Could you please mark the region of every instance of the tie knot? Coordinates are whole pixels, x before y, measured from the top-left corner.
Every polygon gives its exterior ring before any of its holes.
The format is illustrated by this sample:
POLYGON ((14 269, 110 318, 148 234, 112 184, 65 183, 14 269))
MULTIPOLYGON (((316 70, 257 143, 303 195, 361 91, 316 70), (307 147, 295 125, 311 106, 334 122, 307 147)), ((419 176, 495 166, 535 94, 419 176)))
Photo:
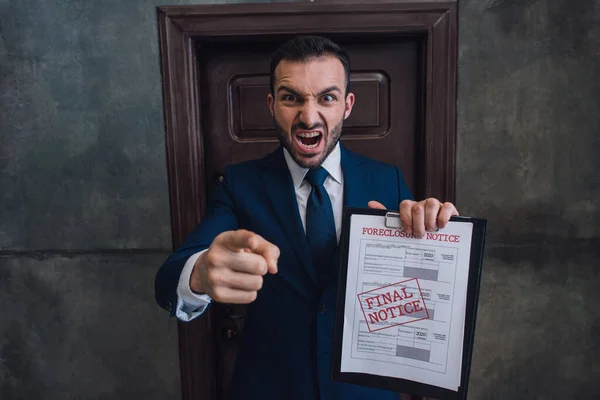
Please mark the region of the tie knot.
POLYGON ((314 187, 323 185, 328 175, 328 172, 322 167, 320 167, 316 169, 310 169, 307 173, 305 177, 306 180, 314 187))

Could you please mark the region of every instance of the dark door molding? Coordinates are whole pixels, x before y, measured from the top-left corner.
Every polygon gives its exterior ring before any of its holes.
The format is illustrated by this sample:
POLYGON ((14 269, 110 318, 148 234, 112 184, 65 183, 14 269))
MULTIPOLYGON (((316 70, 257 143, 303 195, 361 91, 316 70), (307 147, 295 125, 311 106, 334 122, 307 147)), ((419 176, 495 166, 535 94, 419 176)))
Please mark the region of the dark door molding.
MULTIPOLYGON (((455 202, 456 104, 457 13, 457 1, 430 1, 406 0, 375 2, 367 0, 363 3, 354 1, 340 2, 334 0, 325 2, 205 5, 199 6, 166 6, 158 8, 158 16, 167 160, 172 228, 172 245, 176 248, 201 219, 206 205, 205 189, 208 183, 204 174, 204 158, 199 70, 196 64, 202 48, 196 45, 203 40, 234 40, 267 35, 289 35, 299 33, 387 35, 391 37, 418 37, 425 42, 420 80, 423 94, 420 106, 420 138, 416 148, 424 164, 418 175, 415 195, 421 198, 431 196, 448 201, 455 202)), ((179 323, 180 366, 183 399, 217 399, 214 344, 215 338, 213 319, 210 312, 192 323, 179 323)))

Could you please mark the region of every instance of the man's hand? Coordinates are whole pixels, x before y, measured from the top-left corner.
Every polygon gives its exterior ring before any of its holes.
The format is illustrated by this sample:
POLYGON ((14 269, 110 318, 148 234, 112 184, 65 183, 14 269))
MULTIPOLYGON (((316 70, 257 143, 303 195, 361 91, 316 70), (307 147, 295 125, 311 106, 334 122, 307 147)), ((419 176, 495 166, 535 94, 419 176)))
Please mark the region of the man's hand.
POLYGON ((263 283, 263 276, 268 272, 273 274, 277 272, 277 264, 280 253, 279 248, 255 233, 246 230, 227 231, 216 237, 207 251, 202 254, 196 262, 190 277, 190 287, 193 292, 207 294, 215 301, 234 304, 246 304, 254 301, 263 283))
MULTIPOLYGON (((432 232, 445 227, 451 217, 459 215, 458 211, 453 204, 448 202, 443 203, 434 198, 429 198, 419 202, 408 200, 402 201, 399 206, 399 212, 403 230, 408 234, 412 234, 418 238, 422 238, 426 232, 432 232)), ((376 201, 371 201, 367 204, 370 208, 385 209, 383 205, 376 201)))

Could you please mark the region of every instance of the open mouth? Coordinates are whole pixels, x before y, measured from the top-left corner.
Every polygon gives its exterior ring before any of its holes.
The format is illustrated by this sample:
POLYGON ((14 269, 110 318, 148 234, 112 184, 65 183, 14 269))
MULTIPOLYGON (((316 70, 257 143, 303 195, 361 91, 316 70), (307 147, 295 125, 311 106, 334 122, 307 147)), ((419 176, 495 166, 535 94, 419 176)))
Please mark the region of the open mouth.
POLYGON ((310 150, 310 149, 314 149, 318 147, 320 143, 323 135, 319 132, 303 132, 301 133, 296 133, 296 139, 302 148, 310 150))

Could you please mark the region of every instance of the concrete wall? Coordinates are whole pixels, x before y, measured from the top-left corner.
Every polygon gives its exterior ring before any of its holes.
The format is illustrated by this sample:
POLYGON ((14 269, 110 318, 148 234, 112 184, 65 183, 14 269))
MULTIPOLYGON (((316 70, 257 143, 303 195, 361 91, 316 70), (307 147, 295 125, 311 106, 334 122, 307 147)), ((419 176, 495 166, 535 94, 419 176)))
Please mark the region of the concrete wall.
POLYGON ((153 301, 153 276, 170 249, 170 229, 155 8, 157 1, 27 1, 0 1, 0 299, 4 305, 0 325, 0 399, 155 399, 178 398, 179 384, 176 326, 153 301))
POLYGON ((472 375, 471 394, 476 399, 600 398, 600 290, 600 172, 600 77, 600 1, 590 0, 460 0, 458 154, 457 201, 463 213, 489 217, 489 233, 472 375))
MULTIPOLYGON (((0 0, 0 301, 5 305, 0 322, 0 399, 85 399, 179 398, 179 380, 175 323, 153 303, 153 276, 170 249, 169 214, 156 25, 156 1, 16 1, 0 0)), ((600 1, 586 0, 460 0, 458 158, 457 202, 462 214, 489 217, 489 237, 471 385, 472 398, 591 398, 600 396, 598 348, 600 333, 598 254, 600 230, 598 153, 599 149, 600 78, 594 73, 600 69, 600 1)), ((191 1, 173 1, 168 4, 198 3, 191 1)))

